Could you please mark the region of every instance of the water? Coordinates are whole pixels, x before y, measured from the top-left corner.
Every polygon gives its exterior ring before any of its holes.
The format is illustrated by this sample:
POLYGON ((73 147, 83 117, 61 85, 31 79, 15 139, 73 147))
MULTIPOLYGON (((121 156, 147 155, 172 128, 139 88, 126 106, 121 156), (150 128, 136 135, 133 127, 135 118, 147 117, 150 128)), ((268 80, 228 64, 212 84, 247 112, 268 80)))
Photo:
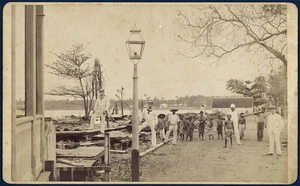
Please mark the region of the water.
MULTIPOLYGON (((59 118, 62 117, 73 115, 81 117, 84 116, 84 110, 45 110, 45 117, 59 118)), ((200 112, 200 108, 190 108, 187 107, 183 108, 178 108, 177 114, 187 113, 198 113, 200 112)), ((170 108, 155 108, 157 114, 170 114, 170 108)), ((225 108, 223 109, 219 109, 218 110, 223 112, 226 113, 230 111, 230 109, 229 108, 225 108)), ((124 109, 124 115, 131 115, 131 114, 130 110, 126 109, 124 109)), ((237 111, 238 113, 245 112, 246 109, 241 108, 237 108, 237 111)), ((218 109, 206 109, 205 108, 205 112, 211 113, 212 112, 218 109)), ((141 110, 139 110, 139 113, 141 113, 141 110)), ((119 115, 121 112, 122 111, 119 111, 119 115)), ((251 109, 247 109, 250 111, 251 111, 251 109)))
MULTIPOLYGON (((73 115, 81 117, 84 116, 84 110, 45 110, 45 117, 50 117, 55 118, 68 116, 73 115)), ((199 109, 195 108, 179 108, 178 112, 176 113, 199 113, 200 111, 200 107, 199 109)), ((171 113, 169 108, 159 108, 155 109, 157 114, 169 114, 171 113)), ((131 114, 130 110, 126 109, 124 109, 124 115, 131 115, 131 114)), ((139 113, 141 113, 141 110, 139 110, 139 113)), ((211 110, 206 110, 206 112, 209 111, 211 110)), ((119 111, 119 115, 121 112, 122 111, 119 111)))

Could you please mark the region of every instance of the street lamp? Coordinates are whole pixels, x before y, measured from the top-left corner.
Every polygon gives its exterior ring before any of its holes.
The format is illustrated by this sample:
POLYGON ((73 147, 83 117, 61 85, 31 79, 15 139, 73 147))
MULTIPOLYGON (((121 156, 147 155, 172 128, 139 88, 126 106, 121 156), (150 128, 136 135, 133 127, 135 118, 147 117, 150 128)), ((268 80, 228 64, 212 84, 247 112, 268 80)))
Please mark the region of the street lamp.
POLYGON ((138 84, 137 65, 141 58, 144 50, 145 44, 145 42, 141 34, 141 30, 136 29, 132 29, 131 31, 130 29, 130 35, 128 39, 125 44, 126 44, 127 51, 130 59, 134 65, 133 80, 133 101, 132 132, 132 165, 131 167, 132 181, 139 181, 139 162, 140 158, 139 153, 139 131, 138 110, 138 84))

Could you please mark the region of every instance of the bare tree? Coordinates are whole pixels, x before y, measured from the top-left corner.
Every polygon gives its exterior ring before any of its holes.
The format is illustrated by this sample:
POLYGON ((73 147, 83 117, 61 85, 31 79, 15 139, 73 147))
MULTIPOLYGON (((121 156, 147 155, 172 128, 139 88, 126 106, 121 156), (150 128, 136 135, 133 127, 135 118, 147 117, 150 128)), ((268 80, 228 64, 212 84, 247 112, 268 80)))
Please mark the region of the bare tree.
POLYGON ((87 63, 91 56, 91 53, 84 53, 85 47, 81 44, 74 44, 71 48, 62 53, 58 54, 53 53, 58 59, 51 65, 46 66, 51 69, 51 73, 63 78, 67 79, 72 80, 72 85, 64 86, 66 85, 59 85, 55 87, 50 88, 47 94, 51 95, 62 96, 70 96, 83 99, 83 103, 85 112, 85 118, 89 118, 89 113, 92 108, 94 98, 97 97, 97 92, 102 86, 103 79, 102 75, 101 66, 99 60, 95 59, 94 69, 92 69, 87 63))
POLYGON ((100 90, 102 88, 103 84, 102 85, 103 81, 103 70, 102 72, 101 67, 100 60, 97 58, 96 57, 94 64, 94 68, 92 74, 92 96, 96 98, 98 97, 98 90, 100 90))
POLYGON ((287 6, 283 4, 246 4, 242 5, 227 4, 223 5, 204 5, 189 7, 184 8, 186 9, 177 9, 179 28, 177 32, 177 36, 183 43, 186 47, 179 48, 179 52, 183 55, 190 58, 204 57, 205 58, 211 58, 211 60, 204 60, 208 62, 201 62, 205 65, 210 65, 219 61, 223 56, 231 54, 236 51, 243 48, 246 52, 263 49, 272 55, 269 57, 274 57, 280 60, 286 68, 287 65, 286 52, 287 16, 286 18, 287 6))

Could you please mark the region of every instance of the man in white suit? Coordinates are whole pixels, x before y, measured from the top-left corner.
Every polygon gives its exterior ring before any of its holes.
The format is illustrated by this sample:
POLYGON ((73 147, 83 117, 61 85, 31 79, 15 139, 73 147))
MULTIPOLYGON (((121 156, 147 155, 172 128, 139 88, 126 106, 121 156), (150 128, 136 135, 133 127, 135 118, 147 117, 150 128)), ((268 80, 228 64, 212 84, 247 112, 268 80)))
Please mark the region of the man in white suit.
POLYGON ((268 131, 269 137, 269 153, 268 151, 267 155, 273 155, 274 148, 274 144, 276 145, 277 155, 280 156, 281 156, 281 149, 280 138, 280 134, 284 126, 283 120, 281 116, 280 115, 276 113, 276 107, 274 106, 270 106, 269 109, 271 110, 271 114, 267 117, 267 123, 266 127, 268 131))

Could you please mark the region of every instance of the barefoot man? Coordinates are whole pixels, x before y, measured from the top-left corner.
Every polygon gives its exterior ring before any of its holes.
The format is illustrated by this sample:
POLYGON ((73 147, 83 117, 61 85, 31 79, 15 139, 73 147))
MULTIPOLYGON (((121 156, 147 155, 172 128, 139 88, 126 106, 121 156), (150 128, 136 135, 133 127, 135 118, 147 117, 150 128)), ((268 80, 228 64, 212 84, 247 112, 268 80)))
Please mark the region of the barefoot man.
POLYGON ((231 119, 233 122, 234 132, 236 140, 238 145, 241 145, 240 138, 239 130, 238 126, 238 122, 239 116, 236 110, 235 109, 235 105, 232 103, 230 106, 231 111, 227 114, 230 114, 231 115, 231 119))

